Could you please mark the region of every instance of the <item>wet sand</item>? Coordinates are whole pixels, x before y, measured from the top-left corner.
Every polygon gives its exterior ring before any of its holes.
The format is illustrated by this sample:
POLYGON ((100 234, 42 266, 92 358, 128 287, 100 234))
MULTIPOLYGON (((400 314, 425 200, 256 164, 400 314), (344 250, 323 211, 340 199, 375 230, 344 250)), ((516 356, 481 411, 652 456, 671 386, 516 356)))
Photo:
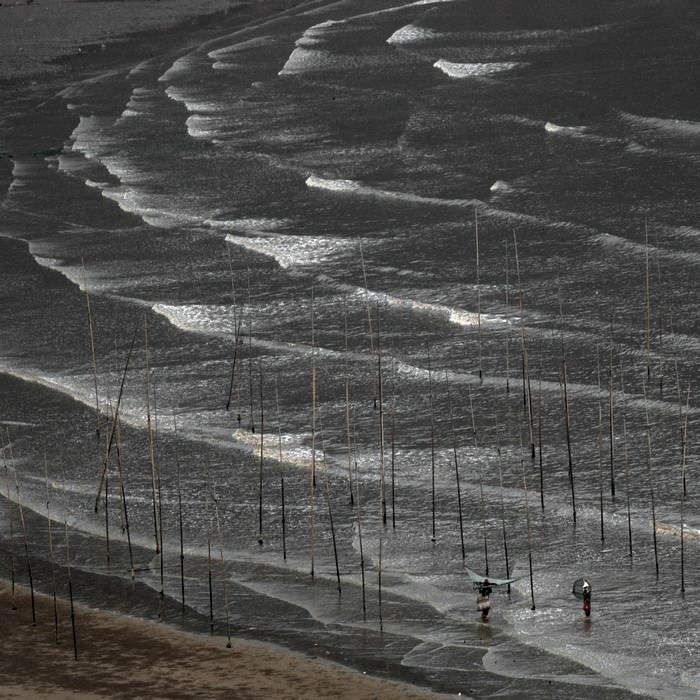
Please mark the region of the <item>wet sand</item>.
POLYGON ((9 584, 3 582, 0 586, 0 628, 2 632, 2 653, 0 657, 0 693, 4 699, 27 698, 83 699, 92 698, 223 698, 250 699, 342 698, 362 700, 422 700, 441 697, 418 688, 370 677, 325 661, 282 650, 271 645, 234 639, 229 649, 225 639, 185 633, 159 623, 103 613, 75 606, 75 645, 69 604, 59 601, 56 607, 58 620, 57 626, 53 598, 35 594, 34 625, 31 598, 27 589, 17 589, 14 601, 9 584))

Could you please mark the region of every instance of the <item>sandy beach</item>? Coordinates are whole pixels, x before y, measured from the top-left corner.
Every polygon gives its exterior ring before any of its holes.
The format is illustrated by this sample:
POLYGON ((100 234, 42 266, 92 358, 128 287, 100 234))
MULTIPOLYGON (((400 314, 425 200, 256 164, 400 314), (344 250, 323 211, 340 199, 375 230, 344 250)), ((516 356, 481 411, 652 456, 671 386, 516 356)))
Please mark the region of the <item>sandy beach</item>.
POLYGON ((103 613, 75 606, 75 646, 71 623, 70 604, 58 601, 55 615, 53 598, 35 594, 33 625, 31 597, 27 589, 16 589, 14 599, 9 585, 3 582, 0 586, 0 627, 2 631, 2 653, 0 657, 0 684, 3 698, 173 698, 354 698, 366 700, 420 699, 441 696, 406 685, 385 681, 356 673, 324 660, 307 657, 260 643, 233 640, 231 648, 226 648, 226 639, 185 633, 163 624, 103 613))
MULTIPOLYGON (((75 647, 69 603, 36 594, 33 613, 30 591, 17 587, 13 596, 10 583, 0 583, 0 627, 2 631, 2 654, 0 658, 0 682, 2 698, 324 698, 402 699, 438 697, 430 693, 359 674, 321 659, 315 659, 260 643, 236 640, 227 648, 225 639, 185 633, 162 624, 75 607, 75 647)), ((8 85, 33 81, 79 68, 109 49, 147 51, 146 35, 165 39, 183 23, 214 22, 225 13, 238 13, 241 23, 261 13, 284 10, 285 0, 248 3, 225 0, 105 0, 36 0, 29 2, 17 0, 0 4, 0 81, 8 85)))

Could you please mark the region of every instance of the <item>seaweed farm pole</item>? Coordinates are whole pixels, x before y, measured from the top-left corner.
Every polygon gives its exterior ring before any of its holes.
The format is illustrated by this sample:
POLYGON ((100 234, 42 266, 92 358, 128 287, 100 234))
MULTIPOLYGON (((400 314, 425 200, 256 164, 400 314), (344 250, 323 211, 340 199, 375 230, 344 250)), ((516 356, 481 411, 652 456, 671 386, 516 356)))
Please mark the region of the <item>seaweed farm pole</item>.
POLYGON ((460 480, 458 458, 458 454, 452 402, 447 371, 445 371, 445 379, 447 391, 449 410, 451 435, 453 450, 455 470, 458 511, 460 532, 460 537, 462 556, 464 561, 466 558, 462 506, 460 480))
POLYGON ((347 305, 346 303, 344 317, 344 385, 345 411, 347 444, 348 466, 348 476, 350 491, 350 497, 349 501, 352 506, 354 502, 352 471, 352 455, 350 425, 350 410, 349 387, 349 362, 347 305))
POLYGON ((372 394, 373 404, 376 409, 377 395, 377 389, 375 371, 375 356, 374 343, 371 312, 369 300, 369 294, 365 264, 361 239, 358 238, 360 256, 365 294, 365 298, 368 322, 368 333, 370 341, 370 355, 372 379, 372 394))
MULTIPOLYGON (((96 435, 99 439, 100 431, 100 419, 99 396, 97 376, 97 369, 95 345, 94 334, 94 326, 90 300, 87 282, 85 280, 85 289, 87 309, 88 319, 88 328, 90 341, 95 395, 96 425, 96 435)), ((83 258, 81 258, 81 263, 83 270, 83 274, 85 277, 85 267, 83 258)))
POLYGON ((659 569, 657 543, 657 531, 655 509, 655 500, 653 474, 653 464, 651 434, 651 427, 649 415, 647 396, 646 382, 643 381, 647 433, 648 455, 648 469, 650 488, 650 496, 652 513, 653 535, 655 562, 656 574, 658 579, 659 569))
POLYGON ((338 555, 336 535, 334 525, 330 485, 330 481, 328 475, 328 468, 326 458, 325 444, 323 434, 323 427, 321 423, 321 440, 325 481, 325 487, 329 518, 329 522, 331 529, 332 541, 334 554, 338 594, 342 593, 338 555))
POLYGON ((264 466, 264 415, 263 392, 263 375, 262 360, 260 360, 260 453, 259 476, 259 531, 258 544, 262 545, 264 541, 263 538, 263 488, 264 466))
POLYGON ((613 322, 612 309, 611 307, 610 322, 610 336, 609 359, 608 371, 609 387, 609 429, 610 451, 610 467, 611 489, 611 495, 614 502, 615 496, 615 429, 614 416, 613 357, 613 322))
POLYGON ((121 437, 120 424, 117 422, 116 453, 119 477, 120 493, 122 521, 122 529, 126 534, 128 547, 131 577, 132 581, 135 577, 135 571, 129 525, 127 505, 125 491, 125 483, 121 452, 121 437))
MULTIPOLYGON (((75 619, 74 602, 72 582, 71 564, 71 560, 67 520, 68 507, 66 498, 64 501, 64 522, 65 540, 66 562, 67 576, 69 593, 70 611, 74 656, 76 662, 78 659, 78 654, 77 639, 75 619)), ((62 476, 64 495, 66 492, 66 486, 65 471, 63 471, 62 476)))
POLYGON ((109 463, 109 458, 116 432, 116 427, 118 423, 120 407, 126 376, 138 329, 136 325, 123 372, 118 396, 111 431, 107 443, 106 453, 103 462, 103 468, 94 507, 95 513, 99 511, 99 501, 108 471, 109 463))
POLYGON ((687 443, 688 414, 689 410, 690 385, 688 383, 687 391, 685 417, 683 425, 681 452, 681 478, 680 511, 680 531, 681 553, 681 592, 685 592, 684 565, 684 519, 685 497, 685 475, 686 465, 687 443))
POLYGON ((540 495, 541 509, 545 511, 544 482, 543 453, 542 450, 542 431, 543 421, 542 398, 542 335, 540 332, 539 347, 539 366, 538 389, 538 405, 537 409, 538 419, 538 451, 539 461, 540 483, 540 495))
POLYGON ((286 522, 285 499, 285 491, 284 470, 282 452, 282 440, 279 405, 279 396, 278 391, 277 378, 275 378, 275 387, 276 413, 278 429, 279 462, 281 493, 281 515, 282 535, 283 559, 287 559, 286 542, 286 522))
POLYGON ((11 588, 12 610, 17 610, 15 593, 16 573, 16 559, 14 539, 14 523, 11 492, 10 485, 9 470, 5 452, 5 446, 0 433, 0 443, 5 471, 6 481, 6 486, 8 509, 8 526, 10 543, 11 563, 11 588))
POLYGON ((313 579, 315 575, 315 499, 316 477, 316 434, 317 412, 316 377, 315 340, 314 315, 314 288, 312 285, 311 294, 311 351, 312 373, 312 423, 311 430, 312 434, 310 488, 311 544, 311 569, 310 574, 313 579))
POLYGON ((521 464, 523 476, 526 512, 527 532, 528 555, 531 596, 532 603, 531 610, 535 612, 536 608, 534 594, 534 582, 533 577, 532 554, 531 527, 528 493, 527 479, 525 467, 525 461, 523 457, 522 432, 520 433, 521 453, 521 464))
POLYGON ((391 496, 392 518, 392 527, 396 528, 396 513, 395 484, 395 457, 396 453, 395 446, 395 363, 395 357, 392 344, 392 392, 391 415, 391 496))
POLYGON ((527 347, 525 335, 525 329, 522 288, 516 234, 515 229, 513 232, 518 289, 521 333, 521 342, 523 369, 523 386, 525 397, 528 420, 531 455, 533 461, 535 457, 535 447, 533 433, 533 416, 530 383, 529 363, 527 347))
POLYGON ((50 495, 49 490, 48 467, 46 453, 44 450, 45 483, 46 493, 46 500, 47 522, 49 547, 51 568, 52 588, 55 629, 55 638, 56 644, 60 644, 59 634, 58 615, 56 585, 56 563, 54 550, 50 508, 50 495))
POLYGON ((620 384, 622 404, 622 420, 623 434, 624 456, 625 482, 627 509, 629 552, 630 559, 633 555, 631 517, 630 494, 629 469, 629 460, 627 438, 626 405, 622 359, 622 354, 620 354, 620 384))
MULTIPOLYGON (((498 421, 494 409, 494 420, 496 432, 496 441, 499 477, 500 494, 501 516, 505 563, 506 569, 506 579, 510 578, 510 574, 507 542, 505 518, 504 490, 503 483, 503 472, 502 457, 498 421)), ((511 589, 510 582, 507 589, 510 595, 511 589)))
POLYGON ((247 292, 248 314, 248 363, 250 411, 250 429, 251 433, 255 433, 254 414, 254 409, 252 368, 253 364, 252 339, 252 309, 251 296, 250 269, 248 266, 247 271, 247 292))
POLYGON ((649 248, 648 221, 645 217, 645 293, 646 315, 646 357, 647 381, 651 376, 651 309, 650 286, 649 261, 649 248))
POLYGON ((471 385, 469 385, 469 397, 471 420, 472 430, 475 449, 476 465, 479 479, 483 537, 484 543, 485 567, 485 575, 488 575, 489 570, 487 537, 486 520, 483 486, 483 476, 480 461, 480 455, 478 442, 473 404, 471 385))
POLYGON ((506 330, 505 346, 506 394, 510 394, 510 314, 509 287, 509 278, 508 269, 509 265, 508 250, 508 237, 505 238, 505 286, 506 330))
MULTIPOLYGON (((359 471, 355 456, 353 455, 355 462, 355 480, 356 500, 357 506, 356 513, 358 532, 358 544, 359 548, 362 588, 362 599, 363 619, 366 620, 366 590, 365 567, 362 532, 362 513, 360 491, 359 471)), ((355 432, 354 417, 353 419, 353 441, 355 432)))
POLYGON ((478 210, 474 206, 475 241, 476 275, 477 309, 477 326, 478 348, 478 371, 480 383, 483 382, 482 367, 482 339, 481 316, 480 280, 479 236, 478 221, 478 210))
POLYGON ((205 511, 207 523, 207 553, 208 575, 209 603, 210 634, 213 635, 214 631, 213 596, 212 569, 212 564, 211 541, 212 537, 211 528, 211 518, 209 508, 209 484, 208 469, 205 469, 205 511))
POLYGON ((568 461, 568 469, 572 500, 572 507, 574 526, 576 523, 576 507, 571 443, 570 428, 570 419, 568 399, 568 381, 567 358, 564 344, 563 315, 561 296, 561 291, 558 284, 558 293, 560 320, 560 337, 562 364, 563 396, 563 416, 566 440, 568 461))
POLYGON ((657 247, 656 263, 657 265, 657 287, 658 289, 657 296, 658 330, 659 336, 659 364, 658 373, 659 393, 663 394, 664 370, 664 329, 663 306, 663 287, 659 252, 657 247))
POLYGON ((428 344, 427 351, 429 387, 429 397, 431 421, 431 492, 432 514, 432 530, 431 541, 436 542, 436 504, 435 481, 435 429, 433 401, 432 378, 430 358, 430 347, 428 344))
POLYGON ((241 320, 237 319, 236 306, 236 297, 230 249, 227 241, 226 246, 229 265, 229 270, 231 278, 233 314, 234 334, 234 349, 228 395, 225 409, 228 412, 230 405, 233 390, 240 337, 241 325, 241 320))
POLYGON ((380 491, 382 507, 382 521, 385 525, 387 521, 386 492, 385 463, 385 437, 384 420, 383 397, 383 385, 381 355, 381 318, 378 301, 376 306, 377 322, 377 351, 378 373, 379 424, 380 440, 380 491))
POLYGON ((228 594, 228 589, 226 577, 223 541, 218 503, 216 495, 212 492, 217 529, 217 535, 220 553, 220 560, 222 584, 224 596, 224 606, 226 618, 227 634, 227 642, 226 647, 231 649, 231 635, 230 616, 228 594))
POLYGON ((184 551, 184 538, 183 523, 182 500, 181 477, 181 467, 179 457, 179 451, 177 447, 177 438, 178 434, 175 414, 173 412, 173 429, 176 445, 176 461, 177 483, 178 514, 180 561, 181 599, 182 612, 185 608, 185 585, 184 562, 185 558, 184 551))
POLYGON ((596 348, 597 362, 598 392, 598 429, 599 463, 599 491, 601 541, 605 541, 604 526, 604 507, 603 484, 604 480, 603 473, 603 437, 602 414, 602 404, 601 391, 600 362, 599 347, 596 348))
POLYGON ((22 503, 20 493, 16 467, 12 449, 11 439, 10 441, 9 431, 7 431, 8 446, 10 450, 10 456, 14 478, 20 522, 22 528, 24 541, 25 553, 27 561, 27 568, 30 587, 32 614, 32 623, 36 626, 36 613, 34 588, 29 549, 28 536, 22 503))
POLYGON ((147 416, 147 433, 150 465, 151 469, 152 497, 152 502, 154 529, 156 548, 156 554, 160 554, 160 543, 157 512, 156 489, 156 473, 155 450, 151 413, 151 397, 150 374, 149 352, 148 341, 148 328, 147 313, 144 314, 145 379, 147 416))

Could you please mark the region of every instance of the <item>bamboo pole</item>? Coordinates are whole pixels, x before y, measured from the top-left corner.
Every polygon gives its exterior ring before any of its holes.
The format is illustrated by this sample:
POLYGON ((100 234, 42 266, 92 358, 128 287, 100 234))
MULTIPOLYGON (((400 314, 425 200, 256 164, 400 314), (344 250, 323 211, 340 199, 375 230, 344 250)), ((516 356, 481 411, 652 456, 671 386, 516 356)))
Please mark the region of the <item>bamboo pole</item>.
POLYGON ((384 414, 383 388, 382 365, 381 342, 381 317, 378 301, 376 306, 377 322, 377 355, 378 377, 379 420, 380 452, 380 494, 382 506, 382 521, 385 525, 387 521, 386 477, 385 472, 385 437, 384 414))
POLYGON ((508 243, 508 236, 505 240, 505 291, 506 325, 505 350, 506 378, 506 395, 510 395, 510 327, 509 274, 508 243))
POLYGON ((250 429, 251 433, 255 433, 254 413, 253 384, 253 362, 252 339, 252 305, 251 296, 250 267, 247 268, 248 324, 248 364, 250 412, 250 429))
POLYGON ((205 512, 207 523, 207 558, 208 578, 209 600, 209 610, 210 634, 214 635, 213 589, 212 562, 211 542, 212 538, 211 525, 211 518, 209 506, 209 479, 208 468, 205 467, 205 512))
POLYGON ((323 435, 323 427, 321 423, 321 435, 322 457, 323 470, 325 479, 325 487, 327 503, 334 555, 338 594, 342 594, 342 588, 340 576, 340 571, 337 546, 336 534, 334 524, 332 504, 330 485, 330 481, 328 475, 328 467, 326 459, 325 441, 323 435))
POLYGON ((371 312, 369 300, 369 292, 368 288, 366 270, 363 252, 362 241, 358 238, 360 256, 362 271, 365 294, 365 299, 367 312, 368 326, 368 333, 370 341, 370 354, 372 381, 372 398, 374 407, 376 408, 377 396, 377 388, 375 372, 375 354, 373 333, 371 312))
POLYGON ((542 394, 542 335, 540 332, 539 345, 538 399, 537 411, 538 421, 538 452, 539 462, 540 484, 540 498, 541 510, 545 510, 544 468, 543 463, 542 437, 543 419, 542 394))
POLYGON ((632 534, 631 517, 630 490, 629 467, 629 460, 627 436, 627 426, 626 399, 624 383, 624 377, 622 355, 621 353, 619 358, 620 370, 620 386, 622 405, 622 422, 623 434, 624 456, 624 465, 627 512, 629 551, 630 560, 633 556, 632 534))
POLYGON ((533 433, 533 415, 530 382, 529 362, 525 331, 523 297, 516 233, 514 229, 513 233, 519 303, 521 339, 521 346, 523 366, 523 389, 526 400, 526 410, 528 418, 529 437, 530 441, 531 458, 534 460, 535 456, 535 447, 533 433))
POLYGON ((150 373, 149 351, 148 340, 148 328, 147 313, 144 314, 145 379, 147 418, 147 435, 151 475, 152 493, 152 504, 156 554, 160 554, 160 543, 157 512, 156 466, 154 441, 151 414, 151 396, 150 373))
POLYGON ((135 575, 135 571, 128 516, 127 502, 125 490, 125 480, 122 460, 121 439, 120 420, 117 424, 116 447, 116 455, 118 468, 120 492, 122 523, 122 529, 125 533, 127 538, 131 578, 133 582, 135 575))
MULTIPOLYGON (((75 662, 78 660, 78 650, 77 637, 72 580, 71 558, 67 519, 68 521, 68 499, 64 498, 64 525, 65 539, 66 565, 69 595, 71 625, 74 655, 75 662)), ((65 470, 62 475, 64 495, 66 493, 66 487, 65 470)))
POLYGON ((568 465, 568 469, 572 502, 572 511, 574 526, 576 523, 576 506, 574 480, 570 430, 570 418, 568 398, 568 380, 567 357, 564 344, 563 317, 563 313, 561 295, 561 291, 558 283, 558 294, 560 321, 560 335, 562 370, 563 392, 563 416, 567 449, 568 465))
POLYGON ((525 501, 526 515, 528 556, 531 597, 531 610, 535 612, 536 608, 534 593, 534 582, 532 556, 532 545, 531 522, 529 506, 527 478, 523 453, 522 431, 520 431, 521 463, 523 478, 525 501))
POLYGON ((277 382, 277 378, 275 378, 275 387, 276 413, 278 429, 279 465, 279 469, 281 493, 281 517, 282 537, 283 559, 287 559, 286 538, 286 521, 285 498, 285 481, 284 466, 282 450, 282 438, 280 416, 279 398, 277 382))
POLYGON ((185 560, 184 549, 184 535, 181 478, 181 466, 179 456, 178 441, 178 431, 175 413, 173 413, 173 431, 176 448, 175 452, 176 460, 176 466, 178 513, 179 545, 180 572, 181 588, 181 607, 184 614, 186 604, 185 597, 185 569, 184 564, 185 560))
POLYGON ((432 377, 430 357, 430 347, 428 344, 427 351, 429 390, 430 416, 431 418, 430 427, 431 449, 431 496, 432 518, 431 541, 436 542, 436 486, 435 463, 435 432, 434 409, 433 398, 432 377))
POLYGON ((461 493, 460 479, 456 433, 454 423, 454 416, 448 374, 445 370, 445 379, 447 391, 449 410, 451 437, 453 452, 455 471, 459 524, 462 559, 466 560, 466 555, 461 493))
POLYGON ((348 470, 348 476, 350 496, 349 501, 352 506, 354 502, 352 470, 352 455, 350 425, 350 409, 349 386, 349 359, 348 336, 348 325, 347 304, 346 302, 344 317, 344 387, 345 409, 345 416, 347 444, 348 470))
POLYGON ((652 513, 653 536, 655 563, 656 574, 658 579, 659 569, 658 559, 657 536, 657 531, 655 509, 655 496, 653 474, 653 462, 651 432, 651 425, 649 417, 646 382, 643 382, 646 421, 647 434, 648 456, 647 461, 650 491, 650 497, 652 513))
POLYGON ((212 493, 215 515, 220 556, 220 562, 222 586, 224 595, 224 605, 226 621, 227 637, 227 641, 226 648, 231 648, 232 644, 231 639, 231 629, 227 581, 226 574, 224 553, 220 514, 218 504, 218 500, 214 492, 212 493))
MULTIPOLYGON (((366 620, 366 588, 365 565, 362 531, 362 512, 360 492, 360 485, 359 472, 355 456, 355 479, 356 501, 356 514, 360 560, 362 591, 362 599, 363 619, 366 620)), ((353 419, 353 439, 355 434, 354 417, 353 419)))
POLYGON ((48 467, 46 453, 44 449, 45 486, 46 490, 46 506, 48 535, 51 572, 53 605, 55 629, 55 640, 56 644, 60 643, 58 619, 57 592, 56 563, 53 541, 52 524, 50 508, 50 495, 49 488, 48 467))
POLYGON ((263 490, 264 468, 264 415, 263 392, 263 373, 262 360, 260 360, 260 449, 259 472, 259 523, 258 544, 262 546, 264 541, 263 538, 263 490))
POLYGON ((686 401, 685 418, 683 427, 681 453, 681 475, 680 510, 680 530, 681 552, 681 593, 685 592, 685 578, 684 574, 685 570, 684 557, 685 552, 684 539, 684 520, 685 498, 685 477, 687 449, 687 436, 689 407, 690 385, 688 382, 686 401))
POLYGON ((28 576, 30 588, 32 615, 32 625, 36 626, 36 610, 34 585, 29 547, 28 535, 24 513, 23 505, 21 499, 16 467, 9 433, 6 429, 8 447, 10 451, 10 458, 14 479, 18 509, 23 536, 28 576))
POLYGON ((227 401, 225 409, 228 413, 230 406, 236 370, 236 366, 240 341, 240 335, 242 319, 237 319, 236 304, 236 296, 231 255, 229 246, 227 241, 226 246, 229 265, 229 270, 231 279, 232 295, 234 335, 234 349, 227 401))
POLYGON ((110 453, 112 448, 116 432, 116 426, 118 422, 121 403, 126 376, 138 329, 136 325, 123 372, 112 425, 107 443, 106 453, 103 462, 103 468, 94 506, 95 514, 99 509, 99 501, 108 471, 110 453))
POLYGON ((10 544, 11 564, 11 588, 12 610, 17 610, 16 599, 16 557, 14 537, 14 529, 13 504, 10 485, 9 469, 5 452, 5 445, 0 432, 0 442, 6 480, 6 489, 8 508, 8 527, 10 544))
POLYGON ((603 473, 603 446, 602 403, 601 392, 602 392, 599 348, 596 346, 597 367, 598 389, 598 435, 599 457, 599 493, 601 542, 605 540, 604 525, 604 507, 603 484, 604 480, 603 473))
MULTIPOLYGON (((94 383, 95 399, 96 425, 96 435, 99 439, 100 431, 100 409, 99 400, 98 379, 94 333, 94 326, 90 299, 87 281, 84 282, 88 317, 88 327, 90 343, 93 374, 94 383)), ((81 264, 84 278, 86 278, 84 261, 81 256, 81 264)))
POLYGON ((480 266, 479 243, 478 214, 478 210, 474 206, 475 238, 476 276, 477 306, 477 326, 478 348, 478 372, 480 383, 483 383, 482 364, 482 338, 481 315, 481 302, 480 279, 480 266))
POLYGON ((614 407, 614 377, 613 350, 614 346, 613 339, 613 321, 612 306, 611 304, 610 321, 610 333, 609 362, 608 366, 609 402, 608 408, 609 414, 610 467, 611 491, 611 496, 614 502, 616 493, 615 484, 615 430, 614 407))
MULTIPOLYGON (((499 431, 499 427, 495 409, 493 410, 496 435, 497 456, 499 475, 500 500, 501 512, 502 533, 503 539, 506 573, 506 579, 510 578, 510 574, 507 539, 505 515, 504 489, 502 455, 499 431)), ((510 595, 511 590, 511 586, 509 582, 507 589, 510 595)))
POLYGON ((316 437, 317 415, 316 372, 315 329, 315 307, 314 288, 312 285, 311 294, 311 350, 312 372, 312 424, 311 428, 312 434, 311 459, 310 489, 311 527, 311 569, 310 574, 313 579, 315 575, 315 536, 316 538, 315 507, 316 471, 316 437))
POLYGON ((482 526, 484 546, 485 566, 485 575, 488 576, 489 570, 488 547, 487 537, 486 518, 483 484, 483 476, 480 461, 480 455, 473 404, 471 385, 469 385, 469 398, 471 421, 472 431, 475 449, 475 456, 477 472, 479 480, 481 513, 482 517, 482 526))
POLYGON ((651 376, 651 309, 650 286, 649 257, 649 244, 648 221, 645 217, 645 295, 646 317, 646 355, 647 381, 651 376))

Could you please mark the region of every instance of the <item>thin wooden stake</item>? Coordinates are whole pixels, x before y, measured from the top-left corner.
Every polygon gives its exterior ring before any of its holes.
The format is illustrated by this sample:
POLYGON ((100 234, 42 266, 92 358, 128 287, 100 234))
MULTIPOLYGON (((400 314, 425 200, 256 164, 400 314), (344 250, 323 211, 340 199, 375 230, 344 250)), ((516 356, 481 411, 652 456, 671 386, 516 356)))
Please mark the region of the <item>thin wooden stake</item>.
POLYGON ((644 380, 643 382, 647 434, 648 454, 647 464, 648 462, 648 470, 650 489, 650 496, 652 512, 653 537, 655 561, 655 567, 657 578, 659 574, 657 539, 657 531, 655 509, 655 498, 653 474, 653 458, 652 451, 651 428, 648 406, 646 383, 644 380))
POLYGON ((56 644, 60 643, 58 616, 56 574, 56 562, 53 542, 52 525, 50 507, 50 494, 49 489, 48 466, 47 462, 46 451, 44 451, 45 482, 46 494, 46 502, 47 522, 49 547, 51 570, 53 603, 55 630, 55 640, 56 644))
POLYGON ((8 446, 10 450, 10 458, 14 479, 20 523, 22 528, 27 565, 27 569, 30 587, 32 615, 32 625, 36 626, 36 611, 34 585, 29 548, 28 535, 20 493, 16 467, 9 432, 6 430, 8 446))
POLYGON ((630 560, 633 556, 632 534, 631 517, 630 492, 629 467, 629 460, 627 436, 627 425, 626 402, 622 354, 620 353, 619 361, 620 365, 620 387, 622 403, 622 417, 624 456, 625 485, 627 509, 629 552, 630 560))
POLYGON ((449 408, 450 424, 455 471, 457 500, 462 558, 466 560, 466 554, 461 493, 460 479, 456 433, 454 423, 454 418, 448 374, 445 370, 445 378, 449 408))
POLYGON ((471 385, 469 385, 469 398, 472 430, 475 449, 475 454, 476 466, 479 480, 483 538, 484 544, 485 568, 485 575, 488 576, 489 570, 488 550, 485 505, 483 485, 483 476, 480 461, 480 455, 473 404, 471 385))

